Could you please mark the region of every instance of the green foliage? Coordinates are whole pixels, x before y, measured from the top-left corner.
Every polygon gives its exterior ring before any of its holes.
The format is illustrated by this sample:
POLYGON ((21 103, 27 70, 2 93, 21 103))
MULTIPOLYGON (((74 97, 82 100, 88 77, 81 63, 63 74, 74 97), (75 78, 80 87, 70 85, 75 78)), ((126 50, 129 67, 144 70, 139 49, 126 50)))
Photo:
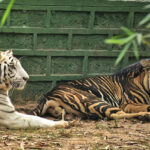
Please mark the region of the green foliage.
MULTIPOLYGON (((2 27, 6 21, 6 20, 9 15, 11 9, 15 1, 16 0, 10 0, 10 1, 6 9, 2 18, 1 19, 0 23, 0 27, 2 27)), ((0 2, 1 2, 1 1, 0 0, 0 2)))
POLYGON ((148 23, 150 20, 150 14, 146 15, 139 23, 139 26, 143 25, 147 23, 149 24, 145 27, 149 28, 150 27, 150 23, 148 23))
MULTIPOLYGON (((150 34, 144 34, 132 31, 129 29, 125 27, 121 27, 121 28, 123 32, 123 34, 121 35, 114 36, 110 38, 105 40, 105 43, 110 44, 115 44, 120 46, 124 46, 123 47, 115 62, 115 66, 119 64, 123 58, 129 50, 132 50, 137 60, 139 59, 139 54, 140 56, 138 46, 140 46, 142 43, 148 46, 149 48, 150 46, 150 42, 146 39, 150 38, 150 34)), ((150 28, 150 14, 146 15, 139 23, 139 26, 144 25, 145 25, 145 28, 150 28)), ((145 8, 150 8, 150 5, 149 5, 145 8)))
POLYGON ((136 45, 141 45, 142 38, 142 34, 134 32, 125 27, 120 28, 122 29, 124 33, 122 34, 124 35, 119 36, 115 36, 109 39, 107 39, 104 41, 108 44, 115 44, 119 45, 124 46, 118 57, 115 62, 115 66, 118 65, 125 55, 129 49, 130 48, 132 48, 135 56, 137 60, 138 58, 139 60, 139 53, 138 46, 136 45))
POLYGON ((124 38, 117 39, 115 38, 114 40, 114 38, 106 40, 105 42, 108 44, 115 44, 122 45, 126 44, 135 38, 136 34, 133 34, 124 38))
POLYGON ((131 42, 129 43, 127 43, 119 55, 115 62, 115 67, 118 63, 119 65, 119 63, 125 55, 129 48, 131 44, 131 42))
POLYGON ((131 43, 133 43, 133 51, 135 56, 138 61, 139 57, 139 52, 136 41, 135 40, 131 43))

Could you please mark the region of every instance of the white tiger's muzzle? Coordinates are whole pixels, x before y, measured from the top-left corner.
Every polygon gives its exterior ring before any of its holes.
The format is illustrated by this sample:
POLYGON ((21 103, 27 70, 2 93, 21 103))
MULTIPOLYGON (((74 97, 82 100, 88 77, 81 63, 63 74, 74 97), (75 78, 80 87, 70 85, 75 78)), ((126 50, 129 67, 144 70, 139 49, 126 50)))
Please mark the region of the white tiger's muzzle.
POLYGON ((16 81, 12 81, 11 84, 13 88, 20 90, 24 89, 24 88, 26 84, 27 79, 26 81, 24 80, 14 80, 16 81))

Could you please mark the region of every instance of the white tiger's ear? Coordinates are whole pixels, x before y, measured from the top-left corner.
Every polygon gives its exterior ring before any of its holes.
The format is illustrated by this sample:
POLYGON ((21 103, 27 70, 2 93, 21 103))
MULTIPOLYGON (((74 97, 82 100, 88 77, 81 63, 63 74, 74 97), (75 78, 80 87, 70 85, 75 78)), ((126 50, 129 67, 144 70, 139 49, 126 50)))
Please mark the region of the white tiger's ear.
POLYGON ((4 52, 2 51, 0 51, 0 62, 2 62, 5 58, 7 56, 12 56, 13 54, 12 48, 11 50, 8 50, 4 52))
POLYGON ((0 51, 0 62, 2 62, 6 56, 5 53, 6 52, 0 51))
POLYGON ((12 49, 5 51, 5 55, 8 56, 12 56, 13 54, 13 53, 12 49))

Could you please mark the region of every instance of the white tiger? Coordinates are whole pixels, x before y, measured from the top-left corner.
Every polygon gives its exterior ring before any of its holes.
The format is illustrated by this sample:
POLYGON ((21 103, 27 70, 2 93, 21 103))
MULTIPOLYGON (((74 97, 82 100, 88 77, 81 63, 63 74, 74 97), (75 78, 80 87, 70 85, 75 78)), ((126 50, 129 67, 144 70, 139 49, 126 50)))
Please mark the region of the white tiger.
POLYGON ((26 83, 29 78, 28 74, 26 72, 21 65, 19 60, 13 56, 13 54, 12 50, 9 50, 4 52, 0 51, 0 126, 3 126, 9 128, 19 128, 38 127, 44 127, 61 126, 65 126, 69 123, 63 120, 59 121, 55 121, 49 120, 35 116, 24 114, 17 112, 14 107, 9 97, 9 91, 12 87, 20 90, 23 89, 26 83))

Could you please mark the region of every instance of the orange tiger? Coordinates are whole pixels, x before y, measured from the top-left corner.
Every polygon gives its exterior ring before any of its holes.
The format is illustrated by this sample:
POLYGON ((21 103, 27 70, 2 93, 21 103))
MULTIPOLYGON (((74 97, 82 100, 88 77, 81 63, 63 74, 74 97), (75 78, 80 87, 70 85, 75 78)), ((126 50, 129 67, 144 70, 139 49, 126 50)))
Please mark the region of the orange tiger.
POLYGON ((97 119, 101 119, 105 117, 109 119, 114 119, 139 117, 146 120, 150 120, 150 59, 143 59, 141 61, 131 65, 111 75, 107 75, 91 77, 90 78, 80 79, 72 81, 68 81, 62 84, 58 85, 51 91, 46 94, 40 101, 39 105, 31 112, 35 115, 42 116, 48 114, 56 118, 60 118, 62 114, 63 110, 65 110, 66 114, 72 114, 78 116, 82 118, 97 119))

